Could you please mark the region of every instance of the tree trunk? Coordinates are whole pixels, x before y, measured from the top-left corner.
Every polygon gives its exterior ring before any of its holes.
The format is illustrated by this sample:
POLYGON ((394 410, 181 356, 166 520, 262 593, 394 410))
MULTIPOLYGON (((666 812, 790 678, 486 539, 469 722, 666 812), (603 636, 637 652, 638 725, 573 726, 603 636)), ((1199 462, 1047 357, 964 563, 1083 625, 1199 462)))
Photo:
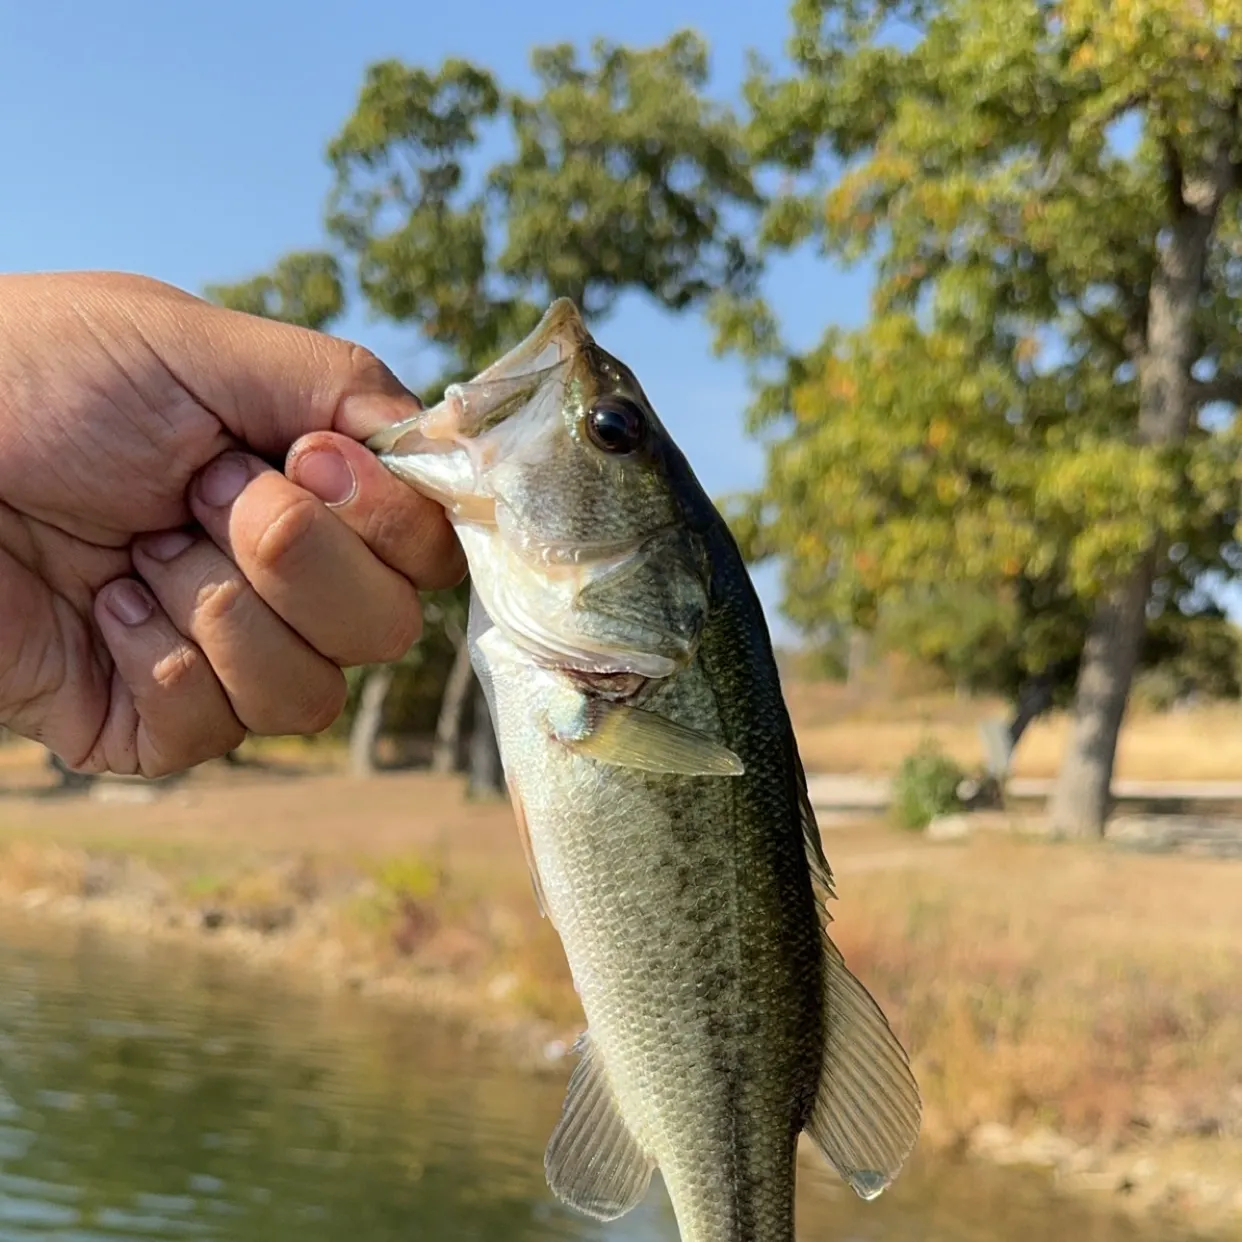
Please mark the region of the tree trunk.
POLYGON ((366 673, 362 686, 357 710, 350 733, 350 768, 353 775, 360 777, 372 776, 375 771, 375 749, 382 722, 384 704, 394 676, 391 665, 378 665, 366 673))
POLYGON ((847 687, 855 691, 859 690, 868 665, 870 649, 869 635, 861 628, 851 627, 847 642, 847 657, 846 680, 847 687))
MULTIPOLYGON (((1221 201, 1234 188, 1237 172, 1224 146, 1210 169, 1186 175, 1175 147, 1165 148, 1172 221, 1158 247, 1156 265, 1148 297, 1145 336, 1136 358, 1139 382, 1139 443, 1158 446, 1183 442, 1195 412, 1191 371, 1196 355, 1195 315, 1203 288, 1208 249, 1221 201)), ((1159 551, 1153 543, 1126 581, 1100 599, 1090 625, 1078 677, 1070 742, 1048 806, 1050 825, 1055 834, 1069 836, 1102 836, 1109 806, 1111 779, 1118 736, 1146 627, 1146 612, 1159 551)))
POLYGON ((1100 602, 1089 627, 1077 682, 1070 740, 1048 806, 1048 818, 1057 836, 1089 837, 1101 835, 1110 805, 1111 781, 1118 738, 1128 700, 1130 686, 1146 631, 1146 608, 1153 576, 1154 556, 1149 554, 1127 583, 1100 602))
POLYGON ((1056 688, 1062 679, 1068 677, 1073 668, 1073 660, 1056 662, 1041 672, 1030 677, 1020 686, 1013 714, 1007 728, 1007 741, 1010 754, 1017 748, 1019 742, 1029 726, 1053 706, 1056 688))
POLYGON ((460 751, 460 741, 471 698, 470 692, 474 681, 466 635, 462 634, 457 637, 455 656, 444 689, 436 727, 431 763, 432 771, 444 774, 457 770, 460 751))
POLYGON ((473 714, 469 760, 468 797, 482 799, 503 795, 506 787, 496 738, 484 691, 480 683, 474 679, 473 714))

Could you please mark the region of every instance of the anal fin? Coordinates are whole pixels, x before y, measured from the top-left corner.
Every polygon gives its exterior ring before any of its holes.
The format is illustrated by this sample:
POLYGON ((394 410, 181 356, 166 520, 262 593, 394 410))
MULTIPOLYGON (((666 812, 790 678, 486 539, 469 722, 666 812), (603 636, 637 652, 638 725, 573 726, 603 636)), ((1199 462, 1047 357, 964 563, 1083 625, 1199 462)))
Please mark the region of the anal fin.
POLYGON ((916 1143, 920 1128, 922 1107, 919 1092, 905 1052, 877 1003, 847 968, 838 949, 825 934, 826 1033, 824 1057, 819 1086, 807 1132, 826 1159, 864 1200, 874 1199, 893 1181, 916 1143))
POLYGON ((550 1188, 564 1203, 596 1219, 606 1221, 618 1219, 639 1204, 646 1195, 655 1164, 641 1148, 623 1121, 588 1031, 583 1034, 576 1045, 581 1057, 570 1079, 561 1116, 545 1152, 545 1171, 550 1188))

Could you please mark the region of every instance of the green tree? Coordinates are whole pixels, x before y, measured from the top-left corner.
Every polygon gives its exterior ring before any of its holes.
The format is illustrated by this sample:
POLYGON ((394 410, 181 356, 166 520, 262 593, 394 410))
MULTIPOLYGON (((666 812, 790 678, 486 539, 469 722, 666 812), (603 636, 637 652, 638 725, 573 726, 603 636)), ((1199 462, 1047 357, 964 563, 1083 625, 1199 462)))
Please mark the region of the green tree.
POLYGON ((702 95, 708 79, 707 48, 698 37, 683 31, 653 49, 632 49, 597 40, 585 65, 570 45, 534 50, 532 57, 538 91, 532 96, 502 91, 490 74, 465 62, 449 59, 435 72, 389 60, 369 68, 354 112, 328 147, 335 176, 327 227, 366 302, 384 316, 413 327, 443 353, 446 377, 476 371, 531 329, 551 297, 572 297, 590 322, 602 320, 626 291, 644 291, 669 310, 681 311, 719 290, 747 291, 755 278, 738 211, 758 205, 737 120, 702 95), (478 148, 483 139, 509 150, 508 157, 481 168, 478 148))
POLYGON ((823 614, 870 627, 911 592, 996 600, 1002 645, 1024 675, 1037 676, 1079 654, 1072 735, 1049 809, 1055 828, 1066 834, 1098 834, 1106 817, 1115 746, 1150 611, 1191 594, 1207 569, 1232 575, 1240 568, 1238 406, 1242 398, 1242 22, 1235 0, 1066 0, 798 1, 793 6, 792 75, 782 81, 761 67, 748 85, 755 154, 789 182, 765 215, 764 244, 789 248, 807 243, 840 260, 872 259, 877 273, 871 320, 861 332, 831 332, 805 356, 779 355, 771 316, 761 302, 732 301, 716 308, 721 343, 783 364, 766 375, 754 419, 781 433, 769 449, 766 485, 738 522, 754 554, 784 553, 790 613, 804 622, 823 614))
MULTIPOLYGON (((534 50, 536 88, 531 95, 505 90, 487 70, 456 58, 430 69, 386 59, 367 68, 355 108, 326 149, 334 177, 325 217, 329 244, 323 253, 299 253, 278 261, 271 273, 209 291, 214 298, 240 309, 324 328, 337 319, 353 293, 374 313, 410 328, 435 353, 435 379, 420 389, 425 401, 437 400, 448 383, 476 372, 531 330, 552 297, 571 296, 590 322, 600 322, 626 292, 644 292, 669 311, 684 311, 722 289, 742 298, 753 290, 757 267, 745 243, 761 200, 751 179, 742 130, 731 112, 707 100, 708 49, 696 35, 682 31, 657 47, 636 49, 596 40, 585 60, 568 44, 534 50)), ((485 728, 489 721, 469 683, 438 666, 450 696, 437 732, 439 765, 449 749, 469 749, 471 768, 496 773, 494 747, 462 743, 462 716, 485 728)), ((355 698, 368 706, 366 733, 372 735, 384 713, 382 683, 355 698)), ((372 744, 361 734, 354 750, 363 762, 372 744)))
POLYGON ((333 255, 317 251, 291 253, 278 261, 272 271, 232 285, 209 285, 204 292, 208 298, 238 311, 316 330, 324 329, 340 316, 346 306, 341 267, 333 255))

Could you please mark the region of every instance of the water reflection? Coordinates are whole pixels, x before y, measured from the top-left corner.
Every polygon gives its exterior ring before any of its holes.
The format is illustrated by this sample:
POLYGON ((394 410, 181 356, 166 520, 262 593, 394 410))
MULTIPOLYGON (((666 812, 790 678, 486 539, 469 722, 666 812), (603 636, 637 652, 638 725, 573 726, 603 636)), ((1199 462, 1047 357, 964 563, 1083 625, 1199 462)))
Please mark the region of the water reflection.
MULTIPOLYGON (((285 994, 210 959, 155 950, 121 953, 93 935, 5 920, 0 926, 0 1242, 229 1238, 235 1242, 342 1242, 423 1239, 452 1242, 677 1242, 672 1217, 658 1183, 642 1208, 609 1227, 584 1220, 553 1201, 542 1179, 542 1149, 559 1110, 562 1083, 513 1074, 477 1052, 464 1051, 456 1033, 410 1017, 375 1012, 347 999, 285 994)), ((1053 1200, 1039 1179, 916 1164, 878 1204, 864 1205, 827 1176, 805 1170, 799 1236, 873 1242, 1061 1242, 1136 1242, 1142 1234, 1130 1223, 1053 1200)))

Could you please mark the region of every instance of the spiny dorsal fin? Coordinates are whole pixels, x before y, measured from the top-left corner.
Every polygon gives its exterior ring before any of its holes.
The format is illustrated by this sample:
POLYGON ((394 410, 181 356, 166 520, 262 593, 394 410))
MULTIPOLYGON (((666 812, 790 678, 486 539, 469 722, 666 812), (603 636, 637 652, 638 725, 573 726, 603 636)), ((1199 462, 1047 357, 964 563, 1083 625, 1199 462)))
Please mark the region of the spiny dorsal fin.
POLYGON ((805 846, 814 884, 821 890, 823 896, 834 897, 833 878, 830 866, 825 854, 814 808, 811 802, 804 767, 795 745, 794 759, 800 816, 805 846))
POLYGON ((921 1098, 906 1055, 876 1002, 846 967, 841 954, 825 933, 826 1031, 824 1059, 818 1091, 807 1131, 823 1155, 863 1199, 875 1199, 896 1177, 918 1138, 921 1119, 921 1098))
POLYGON ((581 1057, 570 1079, 560 1120, 550 1139, 545 1156, 545 1170, 549 1186, 563 1202, 603 1222, 616 1219, 639 1204, 647 1192, 655 1164, 640 1147, 622 1119, 588 1032, 584 1032, 576 1045, 581 1057))

